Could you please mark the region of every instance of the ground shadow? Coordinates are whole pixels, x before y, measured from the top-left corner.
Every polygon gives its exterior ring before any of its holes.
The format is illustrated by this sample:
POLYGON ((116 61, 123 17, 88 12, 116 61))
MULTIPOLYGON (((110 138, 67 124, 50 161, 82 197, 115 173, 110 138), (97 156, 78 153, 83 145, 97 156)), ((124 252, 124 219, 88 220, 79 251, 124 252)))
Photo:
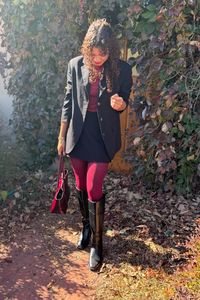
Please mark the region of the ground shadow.
POLYGON ((109 261, 116 266, 123 262, 127 262, 133 265, 137 265, 145 268, 150 267, 156 269, 161 268, 167 273, 173 273, 179 267, 191 260, 191 253, 188 245, 191 238, 195 235, 195 231, 198 227, 198 221, 200 217, 200 198, 188 199, 184 197, 180 196, 165 194, 153 194, 149 195, 141 194, 141 190, 137 187, 132 188, 129 181, 126 177, 119 174, 115 176, 111 173, 107 180, 105 188, 107 196, 107 205, 105 217, 105 232, 107 231, 105 239, 107 257, 105 262, 109 261))

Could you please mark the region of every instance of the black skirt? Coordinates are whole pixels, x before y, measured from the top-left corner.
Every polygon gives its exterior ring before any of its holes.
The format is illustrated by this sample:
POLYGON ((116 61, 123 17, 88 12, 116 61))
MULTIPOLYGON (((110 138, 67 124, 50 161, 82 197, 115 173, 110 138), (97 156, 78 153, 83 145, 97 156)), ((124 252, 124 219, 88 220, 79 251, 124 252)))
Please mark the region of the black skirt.
POLYGON ((74 148, 69 154, 70 157, 74 157, 89 162, 109 162, 111 161, 107 153, 102 137, 98 120, 97 112, 93 112, 87 111, 87 112, 84 124, 81 135, 77 143, 74 148))

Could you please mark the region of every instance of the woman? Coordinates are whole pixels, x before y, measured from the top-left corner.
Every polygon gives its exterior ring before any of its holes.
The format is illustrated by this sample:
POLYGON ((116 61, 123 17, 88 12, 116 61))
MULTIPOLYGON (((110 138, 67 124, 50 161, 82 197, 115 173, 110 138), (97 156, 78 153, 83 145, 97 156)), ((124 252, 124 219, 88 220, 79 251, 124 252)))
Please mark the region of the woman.
POLYGON ((71 59, 68 66, 66 93, 62 110, 61 123, 57 149, 59 154, 67 154, 70 158, 72 168, 75 176, 77 193, 80 209, 82 216, 83 227, 77 247, 82 250, 88 246, 92 234, 91 249, 89 263, 90 270, 96 271, 102 263, 102 237, 104 216, 105 198, 102 189, 104 177, 107 173, 109 163, 120 148, 121 144, 120 133, 120 114, 127 106, 132 84, 132 79, 131 68, 127 63, 120 60, 120 53, 119 46, 109 23, 104 19, 98 19, 91 24, 84 39, 81 50, 82 55, 71 59))

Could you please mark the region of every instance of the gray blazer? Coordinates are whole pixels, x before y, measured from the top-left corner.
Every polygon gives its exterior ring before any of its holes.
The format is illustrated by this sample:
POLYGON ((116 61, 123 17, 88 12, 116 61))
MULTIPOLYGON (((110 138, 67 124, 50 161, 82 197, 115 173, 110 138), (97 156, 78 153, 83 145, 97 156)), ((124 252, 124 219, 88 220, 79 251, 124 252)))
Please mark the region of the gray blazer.
MULTIPOLYGON (((89 99, 89 83, 88 79, 89 75, 89 70, 84 64, 83 58, 81 55, 70 60, 68 66, 67 79, 66 92, 62 112, 61 121, 68 122, 69 124, 66 140, 66 153, 69 154, 76 144, 81 134, 87 110, 89 99)), ((113 90, 111 94, 107 90, 105 76, 101 79, 99 86, 98 110, 97 111, 100 128, 103 140, 108 154, 111 161, 116 152, 120 149, 121 145, 120 117, 120 113, 112 108, 110 104, 110 97, 117 92, 124 100, 128 105, 128 101, 132 85, 132 73, 130 65, 119 59, 119 67, 120 73, 117 81, 113 85, 113 90)))

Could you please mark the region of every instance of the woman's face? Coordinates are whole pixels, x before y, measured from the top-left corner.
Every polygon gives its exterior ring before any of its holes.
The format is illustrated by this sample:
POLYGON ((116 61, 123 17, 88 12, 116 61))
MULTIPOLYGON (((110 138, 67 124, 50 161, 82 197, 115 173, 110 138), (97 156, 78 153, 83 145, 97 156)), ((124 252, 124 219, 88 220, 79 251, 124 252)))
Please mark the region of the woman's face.
POLYGON ((102 53, 100 49, 95 47, 93 48, 92 48, 91 52, 92 60, 92 64, 95 66, 101 66, 105 63, 109 56, 110 55, 102 53))

